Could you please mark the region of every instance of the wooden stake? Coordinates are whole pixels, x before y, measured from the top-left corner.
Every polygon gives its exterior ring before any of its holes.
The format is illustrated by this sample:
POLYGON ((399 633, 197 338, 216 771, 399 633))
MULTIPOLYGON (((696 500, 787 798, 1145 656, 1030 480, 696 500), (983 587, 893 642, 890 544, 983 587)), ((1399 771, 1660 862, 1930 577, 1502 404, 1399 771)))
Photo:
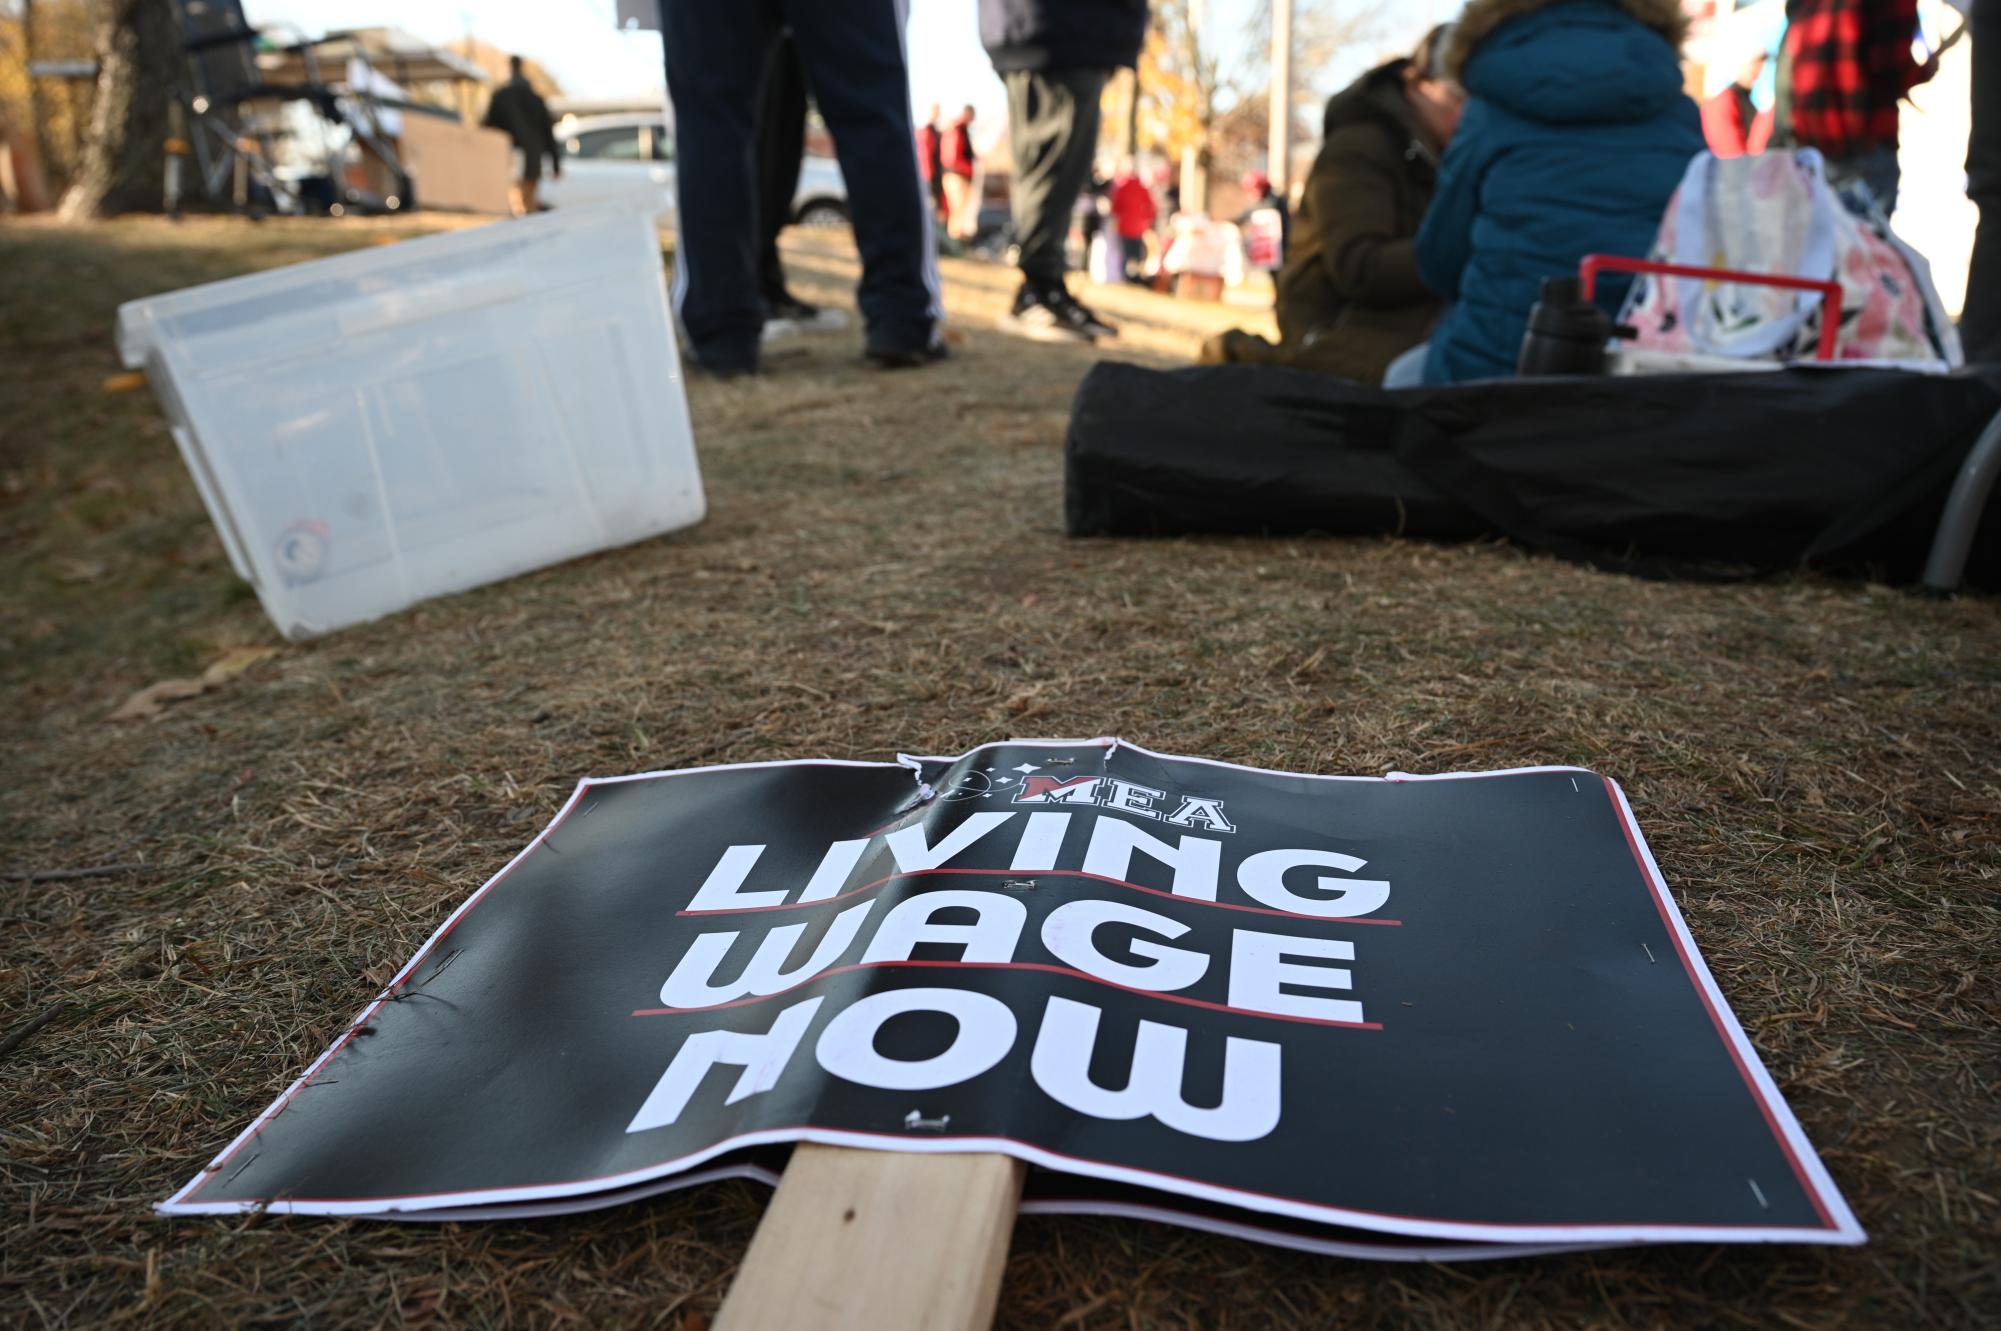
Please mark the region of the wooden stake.
POLYGON ((799 1144, 714 1323, 714 1331, 980 1331, 991 1326, 1025 1171, 1022 1162, 994 1153, 914 1154, 799 1144))

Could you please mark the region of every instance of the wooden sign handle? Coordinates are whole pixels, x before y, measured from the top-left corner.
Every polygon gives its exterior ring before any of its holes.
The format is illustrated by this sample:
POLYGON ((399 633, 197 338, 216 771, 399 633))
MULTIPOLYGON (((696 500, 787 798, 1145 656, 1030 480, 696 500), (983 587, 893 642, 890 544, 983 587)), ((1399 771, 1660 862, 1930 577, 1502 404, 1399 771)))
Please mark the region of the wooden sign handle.
POLYGON ((794 1153, 719 1312, 713 1331, 984 1331, 991 1326, 1025 1173, 1023 1162, 995 1153, 914 1154, 800 1143, 794 1153))

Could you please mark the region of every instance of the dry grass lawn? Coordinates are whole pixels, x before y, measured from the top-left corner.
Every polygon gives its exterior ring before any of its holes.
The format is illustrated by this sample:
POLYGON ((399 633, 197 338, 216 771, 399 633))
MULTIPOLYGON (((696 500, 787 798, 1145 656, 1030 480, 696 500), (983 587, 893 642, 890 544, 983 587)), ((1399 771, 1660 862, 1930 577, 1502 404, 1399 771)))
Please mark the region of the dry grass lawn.
MULTIPOLYGON (((1582 763, 1622 781, 1721 984, 1874 1240, 1861 1249, 1678 1247, 1450 1268, 1338 1262, 1134 1221, 1029 1218, 1018 1225, 1000 1319, 1017 1327, 1968 1327, 2001 1323, 2001 987, 2001 605, 1805 578, 1739 587, 1638 582, 1488 544, 1453 549, 1396 540, 1073 542, 1060 533, 1060 450, 1070 395, 1091 357, 982 331, 1008 285, 993 269, 950 265, 961 329, 951 364, 897 377, 863 370, 853 333, 814 337, 760 381, 690 388, 713 513, 692 531, 552 569, 305 645, 283 645, 229 568, 148 391, 108 391, 119 300, 403 234, 371 225, 138 221, 79 230, 0 225, 0 873, 0 1039, 0 1320, 11 1326, 703 1326, 728 1283, 767 1195, 752 1184, 715 1185, 573 1219, 432 1228, 316 1220, 157 1220, 149 1211, 287 1083, 456 903, 531 837, 580 777, 713 761, 951 751, 1006 736, 1120 734, 1157 748, 1286 769, 1366 773, 1582 763), (222 687, 143 723, 106 719, 131 692, 249 645, 279 649, 222 687), (144 867, 91 879, 18 876, 109 863, 144 867)), ((1144 355, 1187 352, 1203 321, 1146 296, 1116 293, 1144 355)), ((803 293, 837 298, 853 264, 819 238, 794 256, 803 293)))

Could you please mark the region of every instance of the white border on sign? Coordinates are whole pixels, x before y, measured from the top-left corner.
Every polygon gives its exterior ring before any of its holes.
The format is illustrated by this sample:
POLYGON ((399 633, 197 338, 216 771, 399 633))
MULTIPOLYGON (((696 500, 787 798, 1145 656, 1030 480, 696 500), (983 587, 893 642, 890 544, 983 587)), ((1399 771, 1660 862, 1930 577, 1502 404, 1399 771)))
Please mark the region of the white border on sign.
MULTIPOLYGON (((1157 752, 1111 736, 1085 740, 1007 740, 978 745, 958 757, 898 755, 896 762, 805 759, 723 764, 581 780, 547 827, 452 913, 378 995, 281 1095, 187 1184, 155 1210, 166 1216, 255 1212, 414 1220, 468 1212, 499 1218, 502 1206, 524 1215, 594 1209, 605 1192, 629 1198, 730 1174, 765 1177, 755 1165, 719 1166, 693 1177, 680 1177, 734 1150, 799 1141, 916 1153, 998 1152, 1050 1170, 1191 1197, 1242 1209, 1361 1230, 1506 1248, 1486 1255, 1501 1257, 1570 1249, 1667 1242, 1780 1242, 1853 1245, 1867 1238, 1744 1034, 1703 960, 1618 784, 1583 767, 1551 765, 1429 775, 1350 776, 1291 772, 1157 752), (593 786, 747 769, 818 766, 915 770, 919 762, 955 763, 987 749, 1020 746, 1128 748, 1160 760, 1302 779, 1399 783, 1547 773, 1590 775, 1607 789, 1652 894, 1713 1021, 1816 1207, 1829 1221, 1828 1227, 1615 1224, 1537 1225, 1444 1221, 1326 1206, 1065 1155, 1007 1138, 938 1136, 919 1138, 797 1126, 741 1134, 679 1158, 619 1174, 559 1183, 396 1198, 197 1202, 191 1198, 261 1131, 386 1002, 480 900, 553 834, 593 786)), ((1069 1212, 1152 1215, 1220 1233, 1238 1232, 1227 1221, 1119 1202, 1074 1203, 1069 1212)), ((1246 1236, 1335 1255, 1384 1256, 1373 1251, 1349 1254, 1335 1240, 1292 1242, 1298 1236, 1245 1228, 1246 1236)))

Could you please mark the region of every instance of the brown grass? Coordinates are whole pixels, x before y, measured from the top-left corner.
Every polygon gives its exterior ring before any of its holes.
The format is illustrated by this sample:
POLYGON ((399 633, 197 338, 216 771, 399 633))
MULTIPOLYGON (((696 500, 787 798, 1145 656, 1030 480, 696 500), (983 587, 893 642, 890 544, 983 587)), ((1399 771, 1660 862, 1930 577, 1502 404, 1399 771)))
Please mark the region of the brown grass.
MULTIPOLYGON (((1856 1250, 1683 1247, 1451 1268, 1344 1263, 1134 1221, 1022 1220, 1003 1293, 1002 1323, 1020 1327, 1969 1326, 2001 1322, 2001 1119, 1997 1119, 2001 606, 1806 579, 1726 587, 1635 582, 1492 545, 1445 548, 1393 540, 1073 542, 1060 535, 1060 439, 1085 354, 1006 341, 968 318, 950 365, 893 378, 860 369, 853 334, 816 337, 764 380, 691 389, 713 514, 700 528, 470 593, 281 653, 153 723, 106 722, 134 690, 276 636, 231 574, 147 392, 107 393, 112 307, 123 298, 401 234, 339 225, 133 222, 84 230, 0 226, 0 873, 144 861, 144 872, 1 884, 0 1035, 57 1010, 0 1061, 0 1315, 9 1325, 704 1325, 760 1215, 760 1188, 719 1184, 581 1218, 434 1228, 316 1220, 158 1220, 148 1212, 272 1097, 463 896, 525 842, 581 776, 722 760, 947 751, 1008 735, 1118 733, 1166 750, 1301 770, 1374 773, 1580 762, 1623 781, 1719 981, 1874 1240, 1856 1250)), ((851 261, 820 241, 795 257, 803 292, 835 296, 851 261)), ((1004 281, 954 266, 960 309, 991 312, 1004 281)), ((1180 311, 1144 305, 1152 346, 1193 340, 1180 311)))

